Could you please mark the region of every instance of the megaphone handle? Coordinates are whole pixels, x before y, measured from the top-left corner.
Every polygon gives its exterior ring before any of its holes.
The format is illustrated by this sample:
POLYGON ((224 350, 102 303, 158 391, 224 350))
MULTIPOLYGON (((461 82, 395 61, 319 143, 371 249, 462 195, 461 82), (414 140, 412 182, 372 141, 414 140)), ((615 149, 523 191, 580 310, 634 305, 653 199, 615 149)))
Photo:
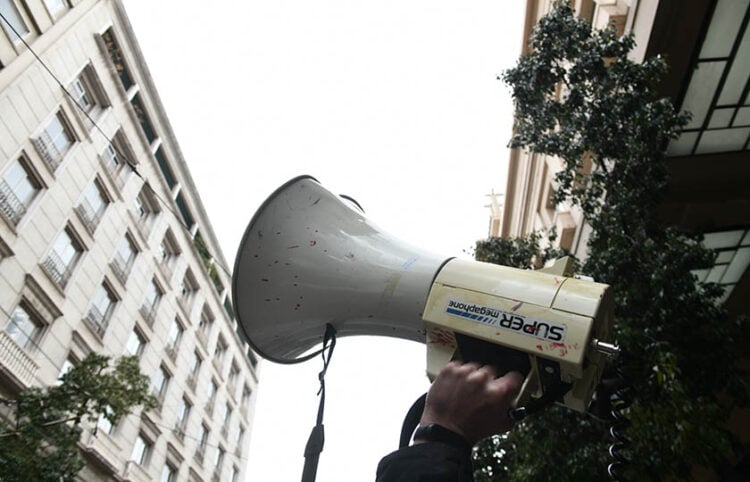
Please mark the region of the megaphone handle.
POLYGON ((427 394, 425 393, 414 402, 405 417, 401 431, 399 445, 400 449, 409 445, 412 435, 419 423, 425 407, 425 403, 427 394))

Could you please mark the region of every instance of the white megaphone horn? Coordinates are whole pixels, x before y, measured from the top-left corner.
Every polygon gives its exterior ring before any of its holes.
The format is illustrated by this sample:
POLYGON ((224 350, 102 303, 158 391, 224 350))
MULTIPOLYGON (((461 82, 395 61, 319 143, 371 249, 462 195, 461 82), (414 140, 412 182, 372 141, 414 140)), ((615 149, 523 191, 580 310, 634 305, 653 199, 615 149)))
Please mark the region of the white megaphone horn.
POLYGON ((557 402, 584 412, 603 371, 605 353, 617 350, 611 343, 612 309, 608 286, 571 277, 561 271, 551 274, 435 255, 410 245, 386 233, 368 219, 353 199, 334 195, 309 176, 299 176, 277 189, 256 212, 244 235, 236 257, 232 289, 238 322, 252 348, 261 356, 277 363, 297 363, 317 354, 313 349, 324 341, 327 326, 335 328, 337 338, 352 335, 382 335, 417 341, 427 344, 427 373, 432 377, 452 358, 492 363, 502 370, 519 370, 527 376, 516 405, 531 406, 557 402))

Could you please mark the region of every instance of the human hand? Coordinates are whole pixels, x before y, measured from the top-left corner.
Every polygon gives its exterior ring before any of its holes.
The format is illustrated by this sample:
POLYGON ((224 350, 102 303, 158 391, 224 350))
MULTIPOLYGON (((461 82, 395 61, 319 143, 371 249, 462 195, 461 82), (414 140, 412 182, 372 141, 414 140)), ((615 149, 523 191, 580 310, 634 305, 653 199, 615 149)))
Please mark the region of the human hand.
POLYGON ((512 426, 513 422, 508 413, 512 401, 520 390, 524 378, 519 372, 510 372, 498 379, 496 369, 490 365, 482 366, 476 363, 465 363, 458 361, 452 361, 443 368, 433 383, 428 393, 420 425, 436 423, 463 436, 471 445, 488 436, 508 431, 512 426))

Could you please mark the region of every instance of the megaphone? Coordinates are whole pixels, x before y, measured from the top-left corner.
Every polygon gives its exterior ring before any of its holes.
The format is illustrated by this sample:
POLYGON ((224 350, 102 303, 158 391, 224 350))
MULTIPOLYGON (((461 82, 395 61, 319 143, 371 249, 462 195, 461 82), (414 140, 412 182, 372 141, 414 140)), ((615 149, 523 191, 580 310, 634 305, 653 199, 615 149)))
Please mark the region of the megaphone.
POLYGON ((298 363, 318 354, 313 349, 323 341, 328 326, 334 327, 337 337, 356 335, 391 336, 427 344, 427 374, 432 379, 451 358, 495 364, 501 371, 518 370, 526 376, 515 406, 529 409, 555 402, 585 412, 604 368, 606 355, 618 349, 610 343, 613 319, 611 295, 608 285, 570 276, 567 267, 559 264, 547 272, 524 270, 437 255, 413 246, 383 231, 371 221, 353 199, 332 194, 311 176, 299 176, 279 187, 259 208, 246 229, 236 257, 232 289, 238 324, 251 346, 261 356, 277 363, 298 363))

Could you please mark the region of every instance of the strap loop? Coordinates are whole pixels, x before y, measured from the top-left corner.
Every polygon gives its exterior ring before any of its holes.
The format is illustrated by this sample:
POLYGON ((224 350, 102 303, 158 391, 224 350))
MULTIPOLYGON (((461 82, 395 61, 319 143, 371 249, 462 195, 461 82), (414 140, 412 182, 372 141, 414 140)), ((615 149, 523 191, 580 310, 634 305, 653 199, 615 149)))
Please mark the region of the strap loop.
POLYGON ((336 330, 331 324, 327 324, 323 343, 323 347, 320 351, 323 361, 323 369, 319 372, 318 377, 320 384, 318 394, 320 398, 315 427, 313 427, 305 449, 305 462, 302 477, 302 482, 315 482, 319 458, 324 446, 324 431, 323 420, 325 400, 325 382, 324 378, 328 368, 336 342, 336 330))

